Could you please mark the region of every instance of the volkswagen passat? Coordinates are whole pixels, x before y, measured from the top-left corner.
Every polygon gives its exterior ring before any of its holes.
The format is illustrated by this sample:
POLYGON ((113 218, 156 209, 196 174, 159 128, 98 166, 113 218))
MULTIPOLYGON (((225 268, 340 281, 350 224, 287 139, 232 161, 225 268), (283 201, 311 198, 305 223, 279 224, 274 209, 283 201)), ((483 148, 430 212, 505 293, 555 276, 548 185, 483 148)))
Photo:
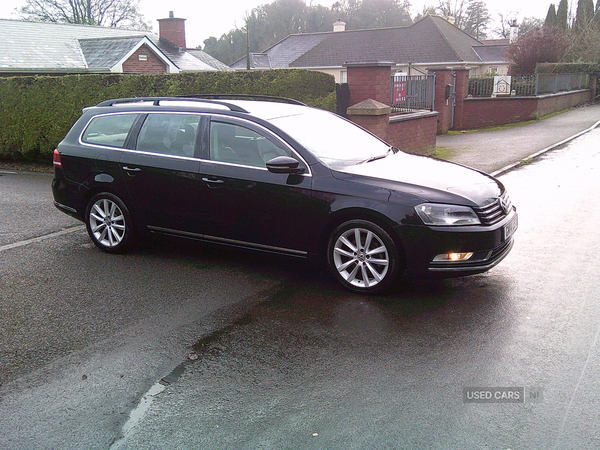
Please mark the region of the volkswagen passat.
POLYGON ((52 186, 56 207, 84 222, 93 244, 106 252, 117 253, 129 248, 143 232, 159 233, 305 258, 322 258, 343 286, 362 293, 374 293, 387 288, 400 273, 406 271, 409 276, 459 276, 485 272, 502 260, 511 249, 518 216, 503 185, 491 176, 462 166, 429 158, 406 154, 337 115, 292 102, 183 98, 137 98, 111 100, 86 109, 54 153, 55 175, 52 186))

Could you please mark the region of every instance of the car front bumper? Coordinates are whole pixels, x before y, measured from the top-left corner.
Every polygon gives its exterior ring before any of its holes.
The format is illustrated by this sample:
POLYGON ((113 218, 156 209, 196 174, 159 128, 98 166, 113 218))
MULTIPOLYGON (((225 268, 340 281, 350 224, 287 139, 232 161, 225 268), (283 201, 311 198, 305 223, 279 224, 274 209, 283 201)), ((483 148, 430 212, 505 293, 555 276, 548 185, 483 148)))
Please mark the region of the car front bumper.
POLYGON ((513 209, 504 219, 492 225, 486 226, 442 227, 414 226, 404 226, 399 229, 400 238, 406 258, 408 276, 434 278, 466 276, 487 271, 496 265, 506 257, 514 245, 514 234, 518 225, 518 213, 513 209), (451 253, 472 253, 469 259, 461 261, 435 261, 436 256, 451 253))

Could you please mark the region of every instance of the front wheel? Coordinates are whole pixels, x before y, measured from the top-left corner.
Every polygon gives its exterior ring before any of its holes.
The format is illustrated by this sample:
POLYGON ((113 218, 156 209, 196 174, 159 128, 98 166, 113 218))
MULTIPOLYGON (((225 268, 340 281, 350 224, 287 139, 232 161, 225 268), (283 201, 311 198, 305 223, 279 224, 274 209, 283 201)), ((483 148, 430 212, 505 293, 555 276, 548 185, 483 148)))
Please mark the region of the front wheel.
POLYGON ((361 220, 352 220, 340 225, 332 234, 328 248, 328 264, 335 277, 348 289, 357 292, 370 294, 380 292, 389 286, 394 280, 398 271, 398 253, 393 241, 387 232, 377 225, 369 221, 361 220))
POLYGON ((118 253, 123 251, 132 243, 135 232, 130 213, 124 203, 115 195, 108 193, 100 193, 91 198, 86 211, 86 226, 89 236, 97 247, 104 251, 111 253, 118 253))

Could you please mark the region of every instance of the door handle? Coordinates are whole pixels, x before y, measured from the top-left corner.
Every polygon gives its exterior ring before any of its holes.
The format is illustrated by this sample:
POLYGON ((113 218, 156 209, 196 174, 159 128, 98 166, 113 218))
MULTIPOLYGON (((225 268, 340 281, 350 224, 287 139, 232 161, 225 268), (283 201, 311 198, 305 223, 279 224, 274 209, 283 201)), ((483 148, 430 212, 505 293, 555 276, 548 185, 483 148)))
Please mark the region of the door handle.
POLYGON ((127 166, 123 166, 123 169, 128 172, 139 172, 143 169, 139 168, 131 168, 127 166))
POLYGON ((220 184, 224 183, 224 181, 219 179, 212 179, 205 177, 203 177, 202 180, 203 181, 207 183, 214 184, 220 184))

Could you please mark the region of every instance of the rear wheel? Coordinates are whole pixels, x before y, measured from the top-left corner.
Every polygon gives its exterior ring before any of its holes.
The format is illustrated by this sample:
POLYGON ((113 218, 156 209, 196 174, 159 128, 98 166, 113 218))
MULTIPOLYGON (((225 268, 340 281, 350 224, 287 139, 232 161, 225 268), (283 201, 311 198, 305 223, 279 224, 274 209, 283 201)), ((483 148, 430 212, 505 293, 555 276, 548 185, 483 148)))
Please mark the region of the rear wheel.
POLYGON ((389 286, 394 280, 398 271, 398 253, 393 241, 387 232, 377 225, 369 221, 361 220, 352 220, 341 225, 333 232, 328 247, 328 264, 335 277, 347 288, 353 291, 370 294, 380 292, 389 286))
POLYGON ((115 195, 108 193, 100 193, 91 198, 86 211, 86 226, 89 236, 97 247, 104 251, 111 253, 118 253, 127 249, 133 241, 135 232, 130 213, 124 203, 115 195))

